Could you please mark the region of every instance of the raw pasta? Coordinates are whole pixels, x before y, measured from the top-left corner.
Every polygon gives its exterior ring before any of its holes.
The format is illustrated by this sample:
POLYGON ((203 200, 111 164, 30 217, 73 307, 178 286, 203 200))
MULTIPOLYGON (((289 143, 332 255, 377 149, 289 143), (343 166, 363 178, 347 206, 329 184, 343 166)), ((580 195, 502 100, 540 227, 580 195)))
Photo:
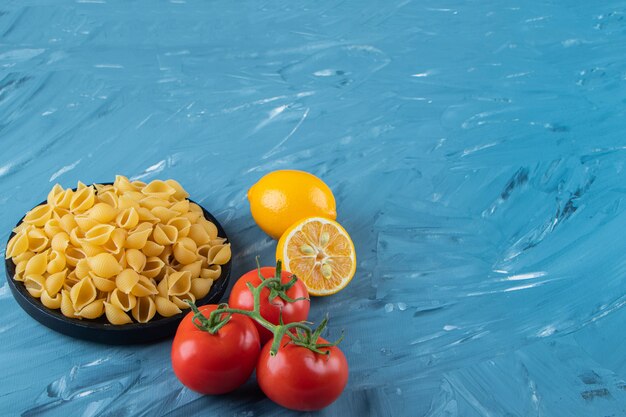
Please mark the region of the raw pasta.
POLYGON ((230 245, 224 237, 219 237, 216 225, 204 218, 202 208, 186 199, 189 195, 176 180, 155 180, 147 184, 140 181, 132 181, 123 176, 117 176, 114 183, 107 185, 97 184, 89 186, 79 182, 75 190, 65 189, 57 183, 49 192, 46 202, 28 212, 21 223, 13 230, 14 234, 7 244, 6 258, 11 258, 15 266, 14 281, 21 281, 31 296, 38 298, 45 307, 60 310, 64 316, 79 319, 94 319, 102 317, 113 325, 122 325, 134 322, 145 323, 156 317, 171 317, 190 307, 187 302, 206 297, 214 281, 221 276, 221 267, 231 259, 230 245))
POLYGON ((117 325, 121 325, 125 324, 132 323, 132 319, 121 309, 115 305, 105 302, 104 304, 105 310, 105 314, 108 321, 112 324, 117 325))

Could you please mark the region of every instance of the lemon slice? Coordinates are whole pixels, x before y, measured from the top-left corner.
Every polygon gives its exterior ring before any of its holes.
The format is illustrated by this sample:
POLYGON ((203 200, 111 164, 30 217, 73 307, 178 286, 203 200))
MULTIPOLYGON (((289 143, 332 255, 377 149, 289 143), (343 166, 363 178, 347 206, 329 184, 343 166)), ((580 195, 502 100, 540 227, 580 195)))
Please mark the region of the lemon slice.
POLYGON ((356 257, 354 245, 349 235, 341 225, 333 220, 320 217, 310 217, 298 221, 287 229, 281 237, 278 243, 276 255, 277 260, 282 260, 285 269, 297 275, 305 284, 310 294, 317 296, 324 296, 336 293, 345 287, 354 276, 356 268, 356 257))

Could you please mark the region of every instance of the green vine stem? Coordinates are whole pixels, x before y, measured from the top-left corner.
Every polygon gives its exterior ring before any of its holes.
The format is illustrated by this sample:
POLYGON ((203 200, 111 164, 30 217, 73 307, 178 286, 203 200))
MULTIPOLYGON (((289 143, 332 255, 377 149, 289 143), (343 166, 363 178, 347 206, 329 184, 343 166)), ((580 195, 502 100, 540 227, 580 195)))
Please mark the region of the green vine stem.
POLYGON ((295 322, 284 324, 280 315, 280 324, 275 325, 261 316, 260 311, 260 299, 263 288, 267 287, 270 291, 269 297, 270 302, 278 296, 287 302, 296 302, 307 298, 292 299, 285 292, 297 282, 297 278, 294 274, 289 282, 283 284, 281 280, 282 265, 280 260, 277 261, 274 278, 266 278, 262 276, 259 261, 257 256, 257 269, 261 282, 256 288, 248 281, 247 286, 253 296, 254 306, 252 311, 231 308, 225 303, 220 304, 208 317, 204 316, 193 302, 186 300, 194 313, 192 320, 193 324, 200 330, 213 334, 217 333, 229 321, 233 314, 240 314, 249 317, 273 333, 273 340, 270 352, 272 356, 276 354, 285 335, 292 339, 288 342, 308 349, 318 354, 328 355, 331 351, 321 349, 338 345, 343 340, 343 332, 339 339, 331 343, 316 343, 328 323, 328 315, 324 319, 316 329, 312 329, 308 326, 309 322, 295 322))

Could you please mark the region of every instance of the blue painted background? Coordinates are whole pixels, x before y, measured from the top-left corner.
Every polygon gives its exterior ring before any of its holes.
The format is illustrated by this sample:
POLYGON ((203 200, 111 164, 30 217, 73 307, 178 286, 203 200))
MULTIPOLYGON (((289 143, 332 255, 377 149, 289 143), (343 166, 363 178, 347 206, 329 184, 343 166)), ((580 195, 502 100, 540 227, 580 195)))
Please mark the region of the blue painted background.
MULTIPOLYGON (((626 99, 626 1, 526 1, 408 0, 333 2, 281 1, 3 1, 0 5, 0 238, 5 241, 10 229, 26 210, 43 199, 54 183, 111 181, 117 173, 140 179, 176 178, 222 222, 234 245, 234 277, 253 268, 255 255, 272 264, 275 244, 253 223, 246 198, 247 188, 270 169, 299 168, 319 175, 335 190, 340 221, 353 236, 359 260, 356 278, 341 294, 312 301, 312 320, 331 314, 330 338, 345 330, 344 349, 352 369, 347 389, 337 402, 315 416, 626 416, 626 308, 625 121, 626 99)), ((235 394, 203 398, 181 387, 169 365, 170 341, 142 347, 109 347, 74 340, 49 331, 21 312, 3 280, 0 289, 0 414, 8 416, 291 416, 265 398, 252 381, 235 394)))

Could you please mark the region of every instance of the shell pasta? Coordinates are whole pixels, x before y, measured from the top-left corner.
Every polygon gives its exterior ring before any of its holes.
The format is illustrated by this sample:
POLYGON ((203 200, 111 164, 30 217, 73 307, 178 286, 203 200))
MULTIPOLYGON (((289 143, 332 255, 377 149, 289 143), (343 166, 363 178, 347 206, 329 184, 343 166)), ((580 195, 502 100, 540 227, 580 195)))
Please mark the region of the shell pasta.
POLYGON ((76 189, 65 189, 57 183, 49 193, 46 202, 30 210, 16 228, 6 247, 6 259, 11 258, 15 266, 14 281, 20 281, 31 296, 39 299, 46 308, 58 310, 66 317, 84 320, 103 318, 112 325, 122 325, 135 322, 145 323, 157 317, 171 317, 190 307, 185 300, 194 301, 207 295, 214 281, 220 277, 222 266, 229 262, 231 257, 230 245, 224 237, 219 237, 216 225, 205 218, 201 207, 187 199, 189 195, 176 180, 155 180, 149 183, 130 180, 123 176, 116 176, 115 183, 87 185, 79 182, 76 189))

